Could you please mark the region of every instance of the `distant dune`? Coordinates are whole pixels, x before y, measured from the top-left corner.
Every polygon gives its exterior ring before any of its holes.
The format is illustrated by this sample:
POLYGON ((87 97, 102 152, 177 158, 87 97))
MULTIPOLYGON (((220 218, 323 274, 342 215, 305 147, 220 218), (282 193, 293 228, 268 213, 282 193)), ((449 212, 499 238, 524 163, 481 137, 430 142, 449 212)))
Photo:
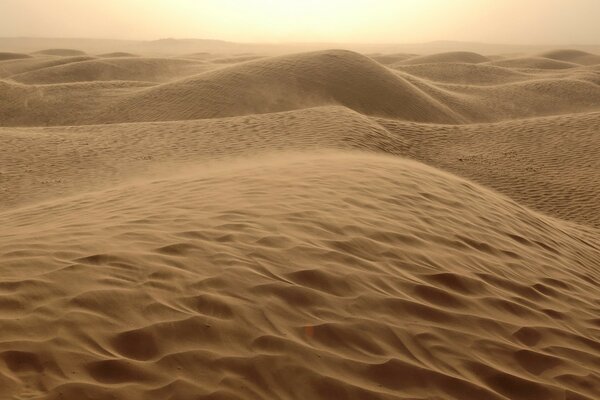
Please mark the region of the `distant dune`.
POLYGON ((494 61, 490 63, 492 65, 511 68, 540 69, 562 69, 575 68, 579 66, 575 63, 547 58, 539 57, 521 57, 519 58, 506 59, 494 61))
POLYGON ((50 55, 59 56, 81 56, 87 54, 84 52, 79 50, 69 49, 47 49, 45 50, 41 50, 34 53, 39 54, 50 55))
POLYGON ((373 54, 367 55, 372 59, 384 65, 389 65, 398 63, 402 61, 416 57, 416 55, 412 54, 403 54, 373 54))
POLYGON ((131 53, 123 52, 114 52, 110 53, 107 53, 99 55, 99 57, 111 58, 122 57, 135 57, 136 55, 131 53))
MULTIPOLYGON (((3 84, 11 93, 0 93, 1 125, 65 125, 201 119, 277 112, 328 105, 341 105, 367 115, 419 122, 437 123, 490 122, 547 115, 597 111, 600 98, 600 75, 593 68, 580 66, 568 73, 561 70, 549 75, 546 69, 529 68, 521 70, 486 64, 449 63, 384 66, 370 58, 350 51, 332 50, 264 58, 230 64, 205 60, 142 57, 103 59, 67 57, 47 60, 17 60, 0 63, 0 69, 6 77, 3 84), (71 113, 60 112, 67 105, 71 113), (70 83, 89 82, 87 86, 70 83), (16 81, 30 85, 15 85, 16 81)), ((551 63, 563 63, 555 60, 544 59, 551 63)))
POLYGON ((479 54, 470 52, 450 52, 444 53, 423 56, 419 56, 407 59, 401 63, 409 65, 417 64, 440 63, 468 63, 475 64, 489 61, 489 59, 479 54))
POLYGON ((95 59, 94 57, 86 56, 77 56, 73 57, 45 57, 37 58, 39 57, 15 60, 10 60, 6 62, 0 62, 0 78, 8 78, 15 75, 27 72, 59 65, 65 65, 65 64, 91 60, 95 59))
POLYGON ((584 65, 593 65, 600 64, 600 55, 591 54, 583 51, 565 49, 567 50, 559 50, 547 52, 541 55, 544 57, 561 61, 569 62, 584 65))
POLYGON ((365 114, 394 117, 417 121, 438 122, 458 122, 461 118, 445 106, 367 57, 349 51, 327 51, 269 58, 218 70, 139 92, 116 104, 111 112, 107 113, 106 121, 118 122, 210 118, 259 113, 275 112, 331 104, 343 105, 365 114))
POLYGON ((122 80, 160 82, 187 75, 193 75, 207 70, 206 66, 191 61, 174 59, 163 59, 136 57, 132 58, 120 57, 113 59, 106 59, 90 60, 47 67, 11 76, 12 80, 23 83, 34 84, 44 84, 78 82, 122 80))
POLYGON ((0 52, 0 61, 10 60, 31 58, 31 56, 27 54, 18 53, 4 52, 0 52))
POLYGON ((436 82, 461 84, 470 85, 496 85, 532 79, 533 76, 507 68, 483 64, 453 63, 436 63, 412 65, 405 65, 401 64, 390 65, 395 69, 412 75, 436 82))
POLYGON ((0 65, 0 399, 292 399, 598 400, 600 391, 600 60, 589 49, 512 51, 491 52, 474 43, 457 52, 452 42, 431 43, 421 53, 410 47, 367 47, 369 56, 349 50, 322 50, 279 55, 278 45, 245 45, 228 42, 166 39, 152 42, 64 39, 50 42, 24 38, 1 40, 0 65), (70 50, 34 52, 49 47, 80 48, 93 56, 70 50))

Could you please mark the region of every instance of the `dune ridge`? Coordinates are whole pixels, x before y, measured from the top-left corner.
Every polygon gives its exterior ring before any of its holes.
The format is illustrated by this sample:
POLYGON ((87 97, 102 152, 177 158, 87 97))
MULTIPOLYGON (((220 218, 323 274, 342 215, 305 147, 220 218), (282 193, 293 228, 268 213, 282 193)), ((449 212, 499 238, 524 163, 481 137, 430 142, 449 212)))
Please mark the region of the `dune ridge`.
MULTIPOLYGON (((599 110, 600 76, 593 68, 577 69, 571 73, 552 76, 536 74, 511 73, 480 64, 476 68, 461 66, 455 74, 472 72, 474 78, 470 85, 450 77, 438 82, 430 81, 431 76, 418 72, 423 66, 411 66, 405 71, 390 69, 365 56, 347 51, 326 51, 265 58, 232 64, 196 64, 192 61, 131 58, 92 60, 74 60, 62 66, 53 65, 57 60, 43 61, 49 65, 7 77, 4 86, 18 80, 33 82, 69 82, 73 80, 105 82, 97 79, 139 79, 143 83, 149 80, 170 80, 155 86, 134 84, 127 88, 122 84, 120 91, 97 91, 72 103, 71 86, 36 84, 12 87, 12 91, 21 90, 21 94, 5 101, 12 112, 0 121, 1 126, 66 125, 201 119, 268 113, 328 105, 341 105, 366 115, 429 123, 495 122, 503 120, 599 110), (58 112, 63 103, 69 104, 76 116, 58 112), (178 74, 191 74, 206 71, 181 79, 172 78, 178 74)), ((448 77, 455 64, 450 64, 449 70, 438 72, 448 77)))
MULTIPOLYGON (((276 56, 239 50, 236 44, 206 41, 218 51, 192 55, 194 42, 168 39, 151 46, 175 46, 183 56, 153 56, 135 48, 88 51, 95 57, 65 50, 29 54, 29 58, 0 60, 0 339, 0 399, 193 400, 204 399, 541 400, 594 400, 600 398, 600 67, 592 53, 567 50, 504 55, 457 52, 425 55, 328 50, 276 56)), ((61 41, 61 47, 75 47, 75 41, 61 41)))

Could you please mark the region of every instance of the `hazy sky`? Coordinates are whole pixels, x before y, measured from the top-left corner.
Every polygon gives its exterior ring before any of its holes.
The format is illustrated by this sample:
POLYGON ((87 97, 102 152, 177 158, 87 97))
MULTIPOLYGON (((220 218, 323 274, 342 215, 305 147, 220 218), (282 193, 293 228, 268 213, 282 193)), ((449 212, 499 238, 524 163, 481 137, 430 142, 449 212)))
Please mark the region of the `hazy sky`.
POLYGON ((210 38, 244 42, 255 41, 279 42, 284 41, 390 42, 398 43, 440 40, 452 40, 528 44, 600 44, 600 0, 0 0, 0 36, 83 37, 134 39, 183 38, 210 38))

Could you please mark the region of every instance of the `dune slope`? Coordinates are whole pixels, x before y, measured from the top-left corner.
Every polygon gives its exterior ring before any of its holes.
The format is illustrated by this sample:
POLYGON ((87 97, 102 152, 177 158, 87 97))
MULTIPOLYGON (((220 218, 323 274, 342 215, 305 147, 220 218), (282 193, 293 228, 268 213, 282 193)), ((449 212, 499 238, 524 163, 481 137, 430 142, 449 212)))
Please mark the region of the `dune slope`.
POLYGON ((236 157, 247 158, 267 155, 280 152, 311 152, 354 149, 400 155, 405 153, 406 144, 401 137, 395 136, 365 116, 343 107, 323 107, 280 113, 204 120, 46 128, 0 128, 0 147, 6 152, 1 165, 3 184, 0 188, 0 210, 125 183, 137 178, 162 176, 186 169, 200 161, 208 162, 236 157))
POLYGON ((402 137, 406 153, 423 162, 468 178, 495 189, 528 206, 557 217, 600 228, 600 160, 597 156, 600 152, 600 113, 564 115, 487 124, 459 125, 461 126, 411 124, 398 121, 380 119, 376 120, 391 133, 402 137))
POLYGON ((313 157, 301 155, 225 169, 188 171, 188 176, 125 187, 0 214, 0 222, 7 229, 0 234, 0 262, 3 329, 0 333, 0 386, 3 396, 42 398, 212 399, 217 398, 293 399, 304 398, 399 399, 410 398, 479 399, 521 399, 544 398, 595 399, 599 394, 598 298, 600 242, 568 225, 536 214, 503 197, 465 181, 417 163, 389 157, 336 153, 313 157))
POLYGON ((437 122, 457 122, 461 119, 447 107, 367 57, 352 52, 339 50, 276 57, 244 63, 142 91, 115 105, 106 117, 106 122, 116 122, 210 118, 259 113, 273 112, 331 104, 343 105, 365 114, 393 117, 416 121, 437 122))
POLYGON ((600 110, 600 74, 592 66, 561 70, 528 69, 519 71, 485 64, 445 63, 397 66, 392 70, 365 56, 350 51, 330 50, 325 51, 264 58, 232 65, 185 59, 149 59, 145 58, 81 59, 70 57, 46 60, 16 60, 0 63, 0 74, 6 76, 2 85, 18 95, 14 98, 6 98, 6 94, 0 93, 0 126, 84 125, 110 123, 191 120, 280 112, 320 106, 338 105, 347 107, 364 115, 419 122, 453 124, 473 122, 494 122, 512 119, 600 110), (88 81, 95 84, 73 86, 71 81, 88 81), (90 90, 86 96, 79 96, 85 90, 90 90), (122 80, 120 84, 109 81, 122 80))

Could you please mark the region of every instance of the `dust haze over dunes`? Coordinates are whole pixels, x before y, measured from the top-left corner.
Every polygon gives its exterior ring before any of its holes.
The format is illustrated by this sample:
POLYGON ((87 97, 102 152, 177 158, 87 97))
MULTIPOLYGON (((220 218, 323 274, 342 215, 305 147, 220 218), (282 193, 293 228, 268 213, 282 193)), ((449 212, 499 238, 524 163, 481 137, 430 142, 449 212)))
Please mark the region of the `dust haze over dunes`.
POLYGON ((592 400, 600 398, 600 56, 581 48, 537 48, 524 51, 475 52, 473 45, 412 48, 323 49, 320 45, 284 52, 265 45, 247 45, 215 41, 165 41, 159 45, 172 51, 161 55, 156 43, 137 46, 109 41, 59 40, 40 48, 32 40, 0 39, 0 320, 0 398, 15 399, 547 399, 592 400))

